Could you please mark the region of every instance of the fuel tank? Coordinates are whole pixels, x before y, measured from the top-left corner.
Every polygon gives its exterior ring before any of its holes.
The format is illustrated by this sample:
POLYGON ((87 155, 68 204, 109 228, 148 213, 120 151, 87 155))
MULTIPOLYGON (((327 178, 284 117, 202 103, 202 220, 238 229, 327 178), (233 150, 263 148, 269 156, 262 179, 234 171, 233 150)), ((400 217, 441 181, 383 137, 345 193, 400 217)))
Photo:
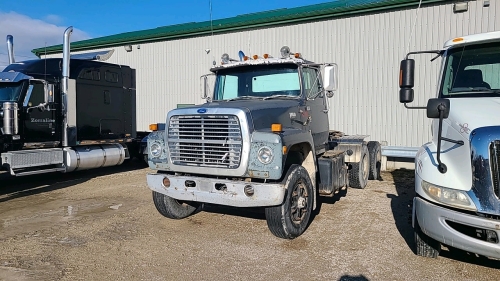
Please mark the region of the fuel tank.
POLYGON ((66 167, 66 172, 70 172, 78 170, 85 170, 103 167, 114 166, 121 165, 127 157, 126 149, 127 148, 120 144, 107 144, 103 145, 98 145, 64 148, 64 159, 66 167))

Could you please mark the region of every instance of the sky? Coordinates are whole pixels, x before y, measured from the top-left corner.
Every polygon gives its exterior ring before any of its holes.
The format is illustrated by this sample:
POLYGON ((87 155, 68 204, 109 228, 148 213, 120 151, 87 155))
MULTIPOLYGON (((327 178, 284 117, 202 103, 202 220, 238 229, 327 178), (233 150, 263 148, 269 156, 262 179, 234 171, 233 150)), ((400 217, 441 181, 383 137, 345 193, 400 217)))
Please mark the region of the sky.
MULTIPOLYGON (((0 0, 0 39, 5 42, 5 37, 10 34, 14 39, 14 51, 16 61, 36 59, 30 50, 41 47, 61 44, 64 31, 68 26, 74 26, 74 31, 70 41, 77 41, 128 32, 191 22, 199 22, 226 18, 244 14, 266 11, 284 8, 291 8, 328 2, 332 0, 252 0, 246 1, 232 0, 184 0, 180 1, 170 0, 109 0, 105 1, 87 0, 83 1, 45 0, 0 0)), ((7 48, 4 42, 0 46, 0 71, 8 65, 7 48)))

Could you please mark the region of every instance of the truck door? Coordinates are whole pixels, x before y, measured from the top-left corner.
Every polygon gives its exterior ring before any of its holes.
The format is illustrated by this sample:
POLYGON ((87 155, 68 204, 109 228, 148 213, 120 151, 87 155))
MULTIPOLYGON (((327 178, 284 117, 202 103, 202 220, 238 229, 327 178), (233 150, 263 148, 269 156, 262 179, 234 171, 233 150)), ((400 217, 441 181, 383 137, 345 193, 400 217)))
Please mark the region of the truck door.
POLYGON ((45 102, 44 93, 44 84, 37 81, 31 81, 30 85, 23 104, 23 110, 24 116, 23 125, 23 135, 25 143, 31 143, 50 142, 58 140, 56 133, 56 110, 47 110, 44 108, 33 108, 45 102))
POLYGON ((327 142, 328 138, 329 127, 327 105, 326 100, 321 81, 320 70, 316 68, 308 68, 304 67, 302 70, 302 79, 304 94, 307 98, 306 102, 306 106, 302 114, 305 118, 304 122, 308 122, 309 129, 311 131, 316 150, 324 149, 324 144, 327 142))

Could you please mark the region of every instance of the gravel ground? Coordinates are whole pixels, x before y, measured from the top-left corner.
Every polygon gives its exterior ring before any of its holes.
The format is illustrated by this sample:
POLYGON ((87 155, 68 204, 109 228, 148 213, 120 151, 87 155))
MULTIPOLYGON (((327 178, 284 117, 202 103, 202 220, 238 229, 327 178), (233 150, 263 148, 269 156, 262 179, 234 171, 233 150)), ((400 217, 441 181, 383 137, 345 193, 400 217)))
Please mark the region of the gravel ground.
POLYGON ((146 186, 145 176, 151 170, 130 162, 124 166, 92 171, 13 178, 0 173, 0 280, 236 280, 497 280, 500 266, 500 261, 474 256, 462 251, 444 248, 439 259, 428 259, 416 256, 413 252, 413 234, 410 222, 410 205, 413 194, 413 171, 399 170, 383 173, 381 181, 371 181, 365 190, 349 189, 332 198, 323 198, 320 210, 305 233, 297 239, 288 241, 274 237, 269 231, 262 210, 205 206, 204 210, 184 220, 172 220, 162 217, 153 206, 150 190, 146 186))

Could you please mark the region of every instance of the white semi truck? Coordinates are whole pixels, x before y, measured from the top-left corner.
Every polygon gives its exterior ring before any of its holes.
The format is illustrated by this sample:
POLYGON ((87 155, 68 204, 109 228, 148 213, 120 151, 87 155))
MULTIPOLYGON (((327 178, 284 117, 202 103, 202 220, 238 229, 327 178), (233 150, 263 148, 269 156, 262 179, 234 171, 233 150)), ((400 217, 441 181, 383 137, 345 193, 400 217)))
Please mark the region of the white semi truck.
POLYGON ((400 81, 400 102, 410 109, 427 109, 427 118, 432 118, 432 141, 425 144, 419 149, 415 158, 415 187, 416 195, 413 201, 413 225, 417 255, 436 258, 440 252, 442 244, 487 257, 500 258, 500 113, 500 31, 454 38, 446 42, 442 50, 417 52, 412 52, 401 62, 400 81), (422 53, 435 54, 435 58, 442 57, 441 72, 438 84, 437 98, 430 99, 426 107, 410 107, 406 104, 413 101, 413 94, 415 61, 408 56, 422 53))

